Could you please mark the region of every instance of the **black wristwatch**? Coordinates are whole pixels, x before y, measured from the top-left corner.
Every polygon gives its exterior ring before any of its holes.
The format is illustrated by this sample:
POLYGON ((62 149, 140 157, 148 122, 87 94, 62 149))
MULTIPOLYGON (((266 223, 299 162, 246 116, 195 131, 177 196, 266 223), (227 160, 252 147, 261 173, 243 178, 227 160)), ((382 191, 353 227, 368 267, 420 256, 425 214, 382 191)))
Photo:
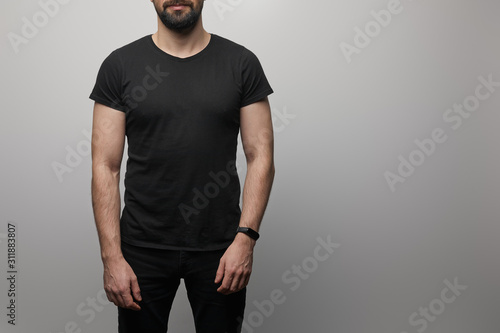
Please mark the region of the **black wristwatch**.
POLYGON ((252 229, 247 227, 241 227, 239 225, 236 231, 237 233, 240 232, 244 233, 250 237, 251 238, 255 240, 256 240, 260 237, 259 233, 252 229))

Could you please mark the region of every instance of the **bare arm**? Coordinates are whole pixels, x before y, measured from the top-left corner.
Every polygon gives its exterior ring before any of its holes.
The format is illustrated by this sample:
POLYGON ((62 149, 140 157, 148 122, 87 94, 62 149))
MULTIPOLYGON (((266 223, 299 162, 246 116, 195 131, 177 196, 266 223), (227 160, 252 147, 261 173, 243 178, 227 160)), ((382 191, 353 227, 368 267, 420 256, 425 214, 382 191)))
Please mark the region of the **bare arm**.
POLYGON ((124 146, 124 116, 123 112, 111 109, 99 103, 95 103, 93 119, 92 140, 92 202, 95 220, 101 248, 101 256, 104 261, 113 258, 121 256, 119 223, 120 215, 120 195, 119 190, 120 170, 124 146))
MULTIPOLYGON (((242 206, 242 213, 239 226, 250 227, 258 232, 267 205, 270 194, 275 172, 274 161, 274 142, 270 108, 268 100, 266 99, 242 109, 241 116, 241 135, 243 147, 247 162, 247 172, 243 189, 242 206)), ((243 234, 239 234, 236 236, 243 236, 247 236, 243 234)))
POLYGON ((140 300, 139 288, 136 277, 131 268, 123 257, 121 250, 120 225, 120 195, 119 190, 120 170, 125 140, 125 114, 95 102, 93 118, 92 139, 92 204, 99 240, 104 268, 104 287, 109 300, 119 306, 140 310, 139 306, 133 302, 131 291, 136 299, 140 300))
MULTIPOLYGON (((239 225, 243 227, 250 227, 258 232, 268 202, 275 173, 274 160, 274 142, 271 115, 269 102, 267 98, 243 108, 240 113, 241 138, 247 162, 247 172, 243 190, 242 212, 239 225)), ((238 291, 247 285, 249 281, 253 262, 253 249, 255 241, 243 233, 238 233, 230 247, 226 251, 220 262, 216 277, 215 283, 222 281, 222 285, 217 289, 220 293, 227 294, 238 291)))

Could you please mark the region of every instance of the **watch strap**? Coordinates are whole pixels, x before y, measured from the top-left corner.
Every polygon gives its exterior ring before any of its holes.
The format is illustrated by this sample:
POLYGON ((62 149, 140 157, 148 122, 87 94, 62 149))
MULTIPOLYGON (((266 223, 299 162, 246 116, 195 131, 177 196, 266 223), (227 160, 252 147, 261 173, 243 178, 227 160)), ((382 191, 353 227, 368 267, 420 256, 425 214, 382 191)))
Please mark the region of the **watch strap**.
POLYGON ((255 240, 256 240, 260 237, 259 233, 252 229, 248 227, 241 227, 239 225, 236 231, 237 233, 240 232, 247 234, 249 237, 255 240))

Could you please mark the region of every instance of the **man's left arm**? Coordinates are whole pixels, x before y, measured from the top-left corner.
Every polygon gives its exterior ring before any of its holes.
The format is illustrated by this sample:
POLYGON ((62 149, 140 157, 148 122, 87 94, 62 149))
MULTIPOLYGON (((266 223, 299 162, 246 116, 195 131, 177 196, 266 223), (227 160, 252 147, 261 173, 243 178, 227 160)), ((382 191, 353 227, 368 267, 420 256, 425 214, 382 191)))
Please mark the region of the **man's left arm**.
MULTIPOLYGON (((259 101, 240 109, 240 127, 242 143, 247 162, 247 172, 243 189, 242 210, 239 226, 248 227, 258 232, 268 202, 275 173, 274 160, 274 142, 270 106, 267 97, 259 101)), ((233 242, 228 248, 220 260, 219 266, 216 274, 215 283, 223 282, 217 291, 223 294, 229 294, 241 290, 248 284, 252 270, 253 254, 253 249, 256 241, 244 233, 237 233, 233 242)))

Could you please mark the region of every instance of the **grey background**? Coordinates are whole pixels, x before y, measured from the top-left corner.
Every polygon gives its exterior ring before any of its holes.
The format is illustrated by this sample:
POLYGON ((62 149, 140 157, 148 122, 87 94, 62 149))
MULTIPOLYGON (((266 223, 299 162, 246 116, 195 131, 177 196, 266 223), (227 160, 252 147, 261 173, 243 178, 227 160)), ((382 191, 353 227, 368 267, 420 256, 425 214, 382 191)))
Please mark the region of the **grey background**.
MULTIPOLYGON (((483 102, 455 131, 443 118, 445 111, 474 94, 479 75, 500 82, 500 47, 498 41, 500 2, 492 0, 401 1, 402 11, 348 62, 340 47, 342 42, 354 44, 355 29, 375 20, 369 12, 385 9, 390 1, 206 0, 204 14, 205 29, 243 44, 257 54, 276 93, 270 97, 275 119, 276 179, 254 255, 254 270, 248 288, 245 332, 281 332, 398 333, 405 332, 484 333, 499 332, 500 232, 499 123, 500 88, 483 102), (430 138, 434 128, 441 128, 447 136, 404 183, 398 183, 392 192, 383 174, 387 171, 397 173, 399 154, 406 158, 418 148, 413 140, 430 138), (313 259, 318 237, 339 244, 324 262, 313 259), (442 291, 455 280, 466 287, 449 305, 440 300, 442 291), (430 306, 437 315, 412 326, 409 320, 413 313, 430 306), (284 300, 268 313, 254 304, 269 304, 272 290, 281 290, 284 300), (306 266, 309 275, 292 274, 293 265, 306 266), (221 3, 231 10, 221 13, 215 7, 221 3), (297 289, 284 275, 301 281, 297 289)), ((0 127, 2 160, 0 214, 0 332, 51 332, 116 332, 116 307, 110 304, 93 308, 86 303, 102 291, 102 268, 90 201, 91 161, 85 131, 91 131, 93 101, 88 99, 100 63, 112 50, 156 30, 156 13, 148 0, 67 1, 16 54, 7 33, 21 34, 24 16, 30 21, 42 10, 39 1, 6 1, 0 3, 2 121, 0 127), (18 314, 16 327, 7 324, 6 231, 8 221, 18 224, 18 314), (83 152, 60 182, 53 169, 53 163, 66 164, 67 149, 83 152)), ((191 312, 182 283, 171 313, 170 332, 194 332, 191 312)), ((242 181, 246 172, 241 152, 238 166, 242 181)))

